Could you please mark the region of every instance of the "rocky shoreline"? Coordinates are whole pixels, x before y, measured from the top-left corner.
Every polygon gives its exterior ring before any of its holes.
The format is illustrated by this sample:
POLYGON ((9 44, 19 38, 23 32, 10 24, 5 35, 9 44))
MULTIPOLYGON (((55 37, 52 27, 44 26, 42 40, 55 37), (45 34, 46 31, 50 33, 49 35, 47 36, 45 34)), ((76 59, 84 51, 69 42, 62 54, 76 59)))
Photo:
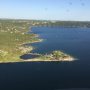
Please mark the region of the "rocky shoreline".
POLYGON ((45 61, 43 62, 47 61, 45 62, 50 61, 74 61, 75 59, 75 58, 71 56, 60 51, 53 51, 52 53, 43 55, 42 54, 34 53, 29 53, 28 55, 32 57, 30 59, 26 59, 23 61, 27 62, 31 61, 29 62, 33 62, 40 61, 38 62, 42 61, 40 62, 45 61))

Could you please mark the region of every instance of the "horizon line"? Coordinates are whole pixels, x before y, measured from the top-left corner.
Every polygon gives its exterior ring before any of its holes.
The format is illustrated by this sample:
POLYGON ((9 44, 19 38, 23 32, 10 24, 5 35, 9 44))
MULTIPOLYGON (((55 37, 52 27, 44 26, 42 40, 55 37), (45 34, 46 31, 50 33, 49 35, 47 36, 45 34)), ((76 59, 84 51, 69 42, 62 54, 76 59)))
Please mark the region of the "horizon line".
POLYGON ((23 18, 0 18, 0 20, 27 20, 40 21, 60 21, 64 22, 62 21, 71 22, 90 22, 90 21, 86 20, 55 20, 43 19, 35 19, 23 18))

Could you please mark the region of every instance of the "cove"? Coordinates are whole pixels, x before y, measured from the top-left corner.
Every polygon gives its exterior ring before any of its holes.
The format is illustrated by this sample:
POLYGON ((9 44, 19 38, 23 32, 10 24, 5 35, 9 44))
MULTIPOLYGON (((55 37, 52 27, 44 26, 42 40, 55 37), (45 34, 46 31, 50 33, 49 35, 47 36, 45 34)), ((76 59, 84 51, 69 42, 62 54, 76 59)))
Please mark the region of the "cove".
MULTIPOLYGON (((75 57, 75 58, 79 58, 78 59, 83 61, 85 60, 89 61, 90 57, 89 53, 90 49, 90 28, 71 28, 55 27, 34 27, 30 30, 32 30, 32 33, 40 35, 39 36, 39 38, 43 39, 43 42, 39 42, 31 44, 27 44, 28 46, 31 45, 35 47, 35 49, 31 52, 33 53, 37 53, 44 54, 49 53, 55 50, 60 50, 75 57)), ((24 59, 28 59, 32 57, 31 56, 27 54, 23 56, 24 59)))

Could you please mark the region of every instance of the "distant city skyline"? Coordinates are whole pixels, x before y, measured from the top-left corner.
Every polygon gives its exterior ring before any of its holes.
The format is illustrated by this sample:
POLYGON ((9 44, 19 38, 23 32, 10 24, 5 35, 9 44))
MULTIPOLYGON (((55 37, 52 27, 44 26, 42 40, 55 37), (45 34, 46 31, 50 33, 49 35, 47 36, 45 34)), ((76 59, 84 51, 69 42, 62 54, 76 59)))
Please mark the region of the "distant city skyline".
POLYGON ((70 21, 90 21, 90 0, 0 0, 0 18, 4 18, 17 19, 27 19, 42 20, 55 20, 70 21))

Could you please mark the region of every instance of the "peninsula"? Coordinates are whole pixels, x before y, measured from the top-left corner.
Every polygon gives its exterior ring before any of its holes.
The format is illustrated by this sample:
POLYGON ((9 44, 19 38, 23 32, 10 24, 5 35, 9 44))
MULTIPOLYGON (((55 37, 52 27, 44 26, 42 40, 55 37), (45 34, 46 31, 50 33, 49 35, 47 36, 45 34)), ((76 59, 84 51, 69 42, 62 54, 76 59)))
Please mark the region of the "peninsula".
MULTIPOLYGON (((74 59, 73 57, 69 55, 57 50, 45 55, 39 54, 38 57, 32 58, 34 59, 24 60, 19 57, 25 54, 30 53, 32 52, 30 51, 32 51, 34 47, 32 46, 26 46, 25 44, 29 43, 33 43, 43 41, 39 38, 38 38, 36 34, 32 33, 28 33, 28 30, 31 30, 31 27, 42 26, 46 26, 50 24, 50 26, 53 22, 54 23, 56 22, 42 21, 26 20, 8 20, 4 19, 6 20, 1 19, 0 22, 0 63, 15 62, 21 62, 36 61, 73 61, 74 59)), ((33 54, 34 56, 34 53, 33 54)))

